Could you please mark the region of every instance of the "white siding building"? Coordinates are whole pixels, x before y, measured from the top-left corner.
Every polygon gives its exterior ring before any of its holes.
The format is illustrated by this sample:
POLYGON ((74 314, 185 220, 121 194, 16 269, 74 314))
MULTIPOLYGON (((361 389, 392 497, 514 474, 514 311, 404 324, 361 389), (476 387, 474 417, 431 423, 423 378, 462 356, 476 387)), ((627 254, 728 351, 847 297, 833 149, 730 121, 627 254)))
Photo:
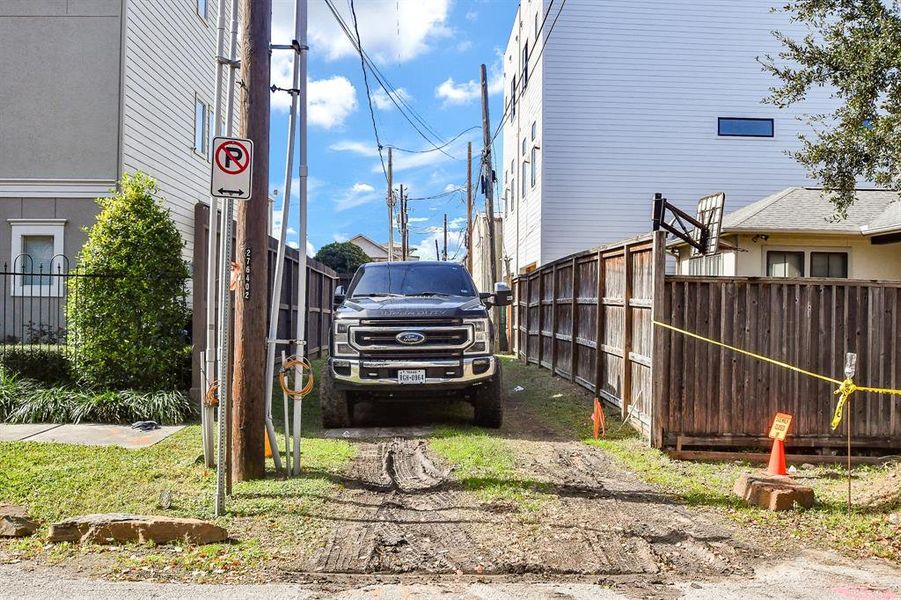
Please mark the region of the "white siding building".
POLYGON ((798 117, 831 109, 828 93, 812 94, 802 106, 784 110, 761 102, 776 81, 762 70, 757 58, 780 52, 780 45, 770 32, 777 30, 796 36, 804 35, 803 27, 789 23, 786 14, 770 12, 772 1, 722 0, 644 0, 521 0, 504 56, 505 116, 503 123, 503 162, 497 166, 503 201, 505 257, 513 274, 599 244, 629 237, 650 230, 651 199, 656 191, 691 212, 702 195, 725 191, 728 212, 780 190, 808 182, 805 171, 786 152, 800 148, 798 134, 809 129, 798 117))
POLYGON ((184 256, 190 259, 194 244, 194 204, 208 199, 209 151, 213 128, 217 0, 86 0, 14 2, 0 0, 0 45, 4 59, 0 65, 0 103, 3 113, 0 123, 0 254, 0 263, 14 261, 17 253, 32 249, 65 255, 72 264, 84 240, 83 228, 91 225, 98 210, 94 199, 108 194, 122 173, 140 170, 154 177, 185 243, 184 256), (32 235, 39 236, 44 245, 29 242, 32 235))

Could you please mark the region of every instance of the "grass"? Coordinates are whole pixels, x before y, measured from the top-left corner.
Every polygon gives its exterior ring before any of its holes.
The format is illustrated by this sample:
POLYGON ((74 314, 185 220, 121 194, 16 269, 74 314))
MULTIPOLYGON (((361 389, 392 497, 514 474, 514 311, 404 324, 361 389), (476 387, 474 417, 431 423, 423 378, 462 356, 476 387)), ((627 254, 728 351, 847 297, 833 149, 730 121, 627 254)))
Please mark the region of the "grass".
POLYGON ((741 473, 761 470, 763 466, 740 461, 722 462, 702 462, 673 460, 660 450, 652 449, 629 425, 623 425, 616 409, 605 407, 608 435, 598 441, 592 438, 588 416, 591 410, 591 394, 541 369, 511 359, 504 363, 508 386, 522 385, 522 402, 530 413, 569 439, 578 440, 607 452, 621 466, 636 473, 649 484, 668 494, 676 501, 694 507, 712 510, 731 519, 759 540, 762 535, 768 540, 795 539, 820 547, 826 547, 854 556, 878 556, 901 564, 901 526, 890 522, 888 516, 901 510, 901 466, 856 466, 853 470, 853 512, 848 515, 846 502, 847 482, 844 468, 839 465, 826 465, 801 470, 796 477, 801 483, 813 487, 818 501, 814 508, 776 513, 746 505, 731 493, 734 483, 741 473), (884 491, 876 499, 872 490, 884 491))
POLYGON ((139 450, 25 442, 0 442, 0 501, 26 506, 31 516, 45 524, 40 535, 30 538, 0 542, 0 559, 36 558, 52 562, 65 559, 94 560, 99 571, 113 577, 132 574, 189 577, 199 581, 223 579, 236 575, 253 573, 279 560, 295 559, 312 550, 325 529, 320 518, 328 510, 329 495, 336 489, 335 476, 346 468, 356 451, 347 441, 319 438, 318 401, 313 393, 303 403, 302 477, 279 480, 271 470, 263 480, 235 484, 233 497, 227 500, 228 516, 214 519, 215 472, 203 465, 200 426, 192 425, 154 446, 139 450), (68 516, 102 512, 130 512, 142 514, 165 514, 214 520, 228 529, 235 543, 195 547, 188 545, 155 547, 130 545, 121 550, 103 547, 60 544, 45 547, 43 539, 47 524, 68 516), (165 509, 159 505, 162 493, 171 493, 171 508, 165 509))
POLYGON ((461 428, 442 427, 437 429, 434 436, 430 441, 430 449, 454 466, 454 476, 465 489, 475 493, 481 501, 491 503, 512 503, 529 512, 538 510, 551 496, 546 492, 547 484, 530 479, 515 469, 516 452, 512 441, 496 437, 486 430, 473 427, 461 428))

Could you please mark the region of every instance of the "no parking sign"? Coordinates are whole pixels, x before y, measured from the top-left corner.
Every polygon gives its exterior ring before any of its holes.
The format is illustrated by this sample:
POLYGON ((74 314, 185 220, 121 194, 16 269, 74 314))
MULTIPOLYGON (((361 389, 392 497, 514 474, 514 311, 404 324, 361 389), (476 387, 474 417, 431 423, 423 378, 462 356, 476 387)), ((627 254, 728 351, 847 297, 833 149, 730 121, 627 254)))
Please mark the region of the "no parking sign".
POLYGON ((214 152, 211 167, 211 196, 247 200, 250 196, 253 155, 253 143, 250 139, 219 137, 213 139, 214 152))

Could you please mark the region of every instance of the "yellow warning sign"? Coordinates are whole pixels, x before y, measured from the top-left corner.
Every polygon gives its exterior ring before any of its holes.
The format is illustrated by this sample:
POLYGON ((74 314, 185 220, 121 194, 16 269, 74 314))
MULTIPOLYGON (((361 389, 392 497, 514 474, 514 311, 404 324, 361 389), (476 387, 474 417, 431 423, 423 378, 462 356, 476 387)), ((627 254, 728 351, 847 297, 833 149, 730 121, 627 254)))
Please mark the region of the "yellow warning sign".
POLYGON ((769 435, 770 438, 784 441, 793 416, 785 413, 776 413, 769 435))

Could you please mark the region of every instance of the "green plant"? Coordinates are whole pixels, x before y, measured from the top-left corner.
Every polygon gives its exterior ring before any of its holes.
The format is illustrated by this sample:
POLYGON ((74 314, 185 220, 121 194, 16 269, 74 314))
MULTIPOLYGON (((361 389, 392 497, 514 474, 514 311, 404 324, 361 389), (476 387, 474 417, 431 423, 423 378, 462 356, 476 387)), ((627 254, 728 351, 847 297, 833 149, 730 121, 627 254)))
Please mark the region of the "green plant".
POLYGON ((103 388, 174 389, 180 383, 186 337, 185 326, 188 321, 185 287, 189 272, 181 253, 184 244, 169 213, 155 197, 157 189, 153 179, 141 173, 123 175, 118 192, 114 196, 96 200, 102 209, 79 256, 79 269, 86 275, 74 278, 67 298, 71 340, 79 349, 79 359, 75 366, 78 377, 90 385, 103 388))
POLYGON ((335 242, 323 246, 316 254, 315 259, 327 265, 339 273, 353 273, 357 270, 359 266, 370 261, 370 257, 365 254, 362 249, 350 242, 335 242))
POLYGON ((0 369, 8 373, 46 383, 62 383, 71 380, 71 365, 69 360, 61 351, 33 348, 28 349, 16 348, 11 348, 0 353, 0 369))

